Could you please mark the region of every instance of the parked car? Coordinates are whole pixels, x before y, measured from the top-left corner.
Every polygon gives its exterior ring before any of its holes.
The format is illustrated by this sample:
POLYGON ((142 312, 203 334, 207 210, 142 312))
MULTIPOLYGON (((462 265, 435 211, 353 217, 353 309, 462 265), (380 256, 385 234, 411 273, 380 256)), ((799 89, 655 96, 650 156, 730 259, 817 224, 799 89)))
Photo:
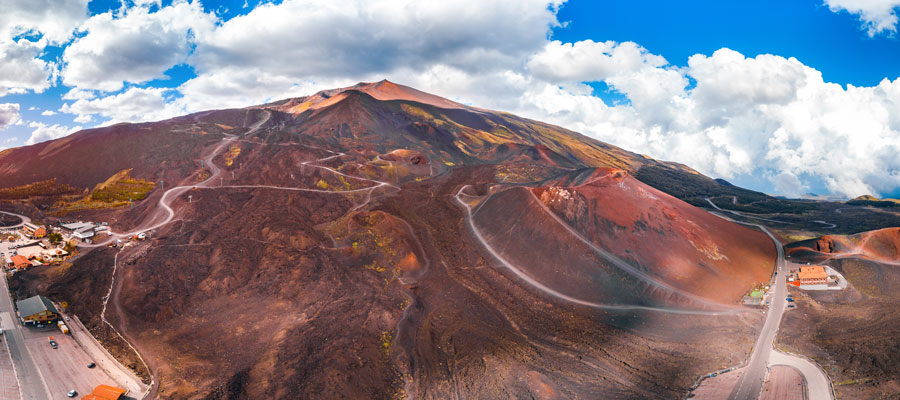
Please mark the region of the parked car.
POLYGON ((86 366, 89 368, 93 368, 97 365, 93 362, 90 363, 86 366))
POLYGON ((67 394, 67 397, 72 398, 73 398, 77 395, 77 391, 73 389, 74 390, 70 390, 67 394))

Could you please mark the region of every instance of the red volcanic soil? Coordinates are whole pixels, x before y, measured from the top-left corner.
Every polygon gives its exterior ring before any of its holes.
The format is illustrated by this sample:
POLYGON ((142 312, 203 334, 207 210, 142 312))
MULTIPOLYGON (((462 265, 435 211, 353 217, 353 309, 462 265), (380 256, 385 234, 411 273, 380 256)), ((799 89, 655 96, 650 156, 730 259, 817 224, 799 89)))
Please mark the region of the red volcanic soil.
POLYGON ((7 150, 0 152, 0 175, 3 187, 23 185, 55 178, 57 182, 83 188, 90 188, 122 170, 132 169, 132 177, 176 180, 182 178, 199 163, 200 150, 221 139, 223 133, 241 133, 243 125, 231 126, 227 123, 243 123, 243 119, 252 118, 256 112, 241 110, 228 110, 195 114, 157 123, 123 124, 81 131, 60 139, 7 150), (213 118, 219 125, 208 120, 213 118))
POLYGON ((888 263, 900 262, 900 228, 887 228, 878 230, 864 232, 849 236, 829 235, 790 244, 785 247, 787 256, 817 262, 821 262, 828 259, 835 259, 853 257, 888 263))
POLYGON ((478 228, 485 231, 489 243, 499 247, 504 255, 512 258, 534 278, 579 299, 610 304, 650 304, 678 299, 666 297, 671 290, 653 290, 654 285, 646 286, 648 280, 663 283, 684 292, 717 302, 734 303, 754 284, 767 281, 774 265, 774 244, 762 232, 724 220, 641 183, 622 170, 603 168, 597 170, 581 185, 565 187, 513 188, 490 196, 474 213, 478 228), (638 273, 629 273, 576 238, 577 235, 624 261, 638 273))

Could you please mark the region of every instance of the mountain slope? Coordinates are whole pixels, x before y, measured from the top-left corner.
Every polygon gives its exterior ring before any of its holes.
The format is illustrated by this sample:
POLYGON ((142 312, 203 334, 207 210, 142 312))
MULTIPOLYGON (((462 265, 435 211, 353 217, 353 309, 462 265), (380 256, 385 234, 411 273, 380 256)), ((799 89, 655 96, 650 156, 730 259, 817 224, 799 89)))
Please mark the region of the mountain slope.
POLYGON ((619 398, 669 398, 682 396, 701 373, 739 363, 760 320, 733 304, 743 290, 768 279, 774 256, 771 243, 762 233, 719 219, 637 181, 632 175, 649 166, 665 168, 670 186, 683 174, 712 181, 683 166, 656 161, 561 128, 508 114, 473 108, 383 80, 243 109, 206 112, 156 123, 122 125, 77 133, 73 137, 9 151, 0 158, 0 175, 16 182, 55 176, 61 183, 91 187, 128 168, 132 177, 152 182, 166 180, 132 208, 102 209, 79 215, 110 222, 113 232, 152 231, 151 239, 118 251, 88 249, 70 268, 42 267, 17 275, 11 284, 20 296, 39 292, 68 303, 94 333, 123 360, 134 356, 102 322, 96 293, 111 291, 106 316, 148 361, 156 395, 166 398, 441 398, 456 397, 518 398, 593 397, 600 393, 619 398), (35 172, 24 163, 43 153, 47 169, 35 172), (82 161, 77 171, 64 171, 63 162, 82 161), (553 266, 565 267, 566 280, 557 276, 553 266))

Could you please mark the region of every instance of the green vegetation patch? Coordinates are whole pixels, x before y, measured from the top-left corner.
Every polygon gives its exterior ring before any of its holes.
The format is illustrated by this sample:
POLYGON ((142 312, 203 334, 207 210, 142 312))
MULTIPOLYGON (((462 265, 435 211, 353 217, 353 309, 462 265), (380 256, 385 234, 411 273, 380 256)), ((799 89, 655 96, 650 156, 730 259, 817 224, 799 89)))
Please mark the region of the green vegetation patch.
POLYGON ((144 199, 155 186, 155 184, 142 179, 137 179, 126 177, 113 183, 109 184, 102 188, 96 189, 91 193, 91 200, 110 203, 122 201, 127 201, 130 199, 135 201, 144 199))
POLYGON ((25 185, 5 188, 0 188, 0 199, 9 200, 25 199, 37 196, 48 196, 72 194, 79 193, 78 189, 69 185, 56 182, 56 178, 25 185))
POLYGON ((123 207, 128 205, 130 200, 135 201, 143 200, 155 188, 155 183, 140 179, 136 179, 129 176, 131 169, 121 171, 95 187, 93 191, 88 195, 75 201, 59 201, 54 207, 53 215, 63 215, 69 212, 81 210, 123 207))

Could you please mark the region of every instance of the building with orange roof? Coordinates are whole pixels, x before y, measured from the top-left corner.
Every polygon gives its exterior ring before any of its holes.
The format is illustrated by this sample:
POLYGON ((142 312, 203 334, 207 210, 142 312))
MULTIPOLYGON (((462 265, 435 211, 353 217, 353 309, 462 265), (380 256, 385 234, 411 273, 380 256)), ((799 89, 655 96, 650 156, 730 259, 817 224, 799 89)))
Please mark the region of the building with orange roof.
POLYGON ((828 276, 823 266, 801 266, 797 276, 801 289, 818 289, 827 288, 827 282, 828 276))
POLYGON ((83 397, 82 396, 82 400, 118 400, 122 398, 127 392, 127 390, 114 387, 106 385, 98 385, 91 393, 83 397))
POLYGON ((19 269, 26 269, 32 266, 32 263, 25 257, 21 255, 15 255, 10 258, 12 262, 12 268, 19 269))

